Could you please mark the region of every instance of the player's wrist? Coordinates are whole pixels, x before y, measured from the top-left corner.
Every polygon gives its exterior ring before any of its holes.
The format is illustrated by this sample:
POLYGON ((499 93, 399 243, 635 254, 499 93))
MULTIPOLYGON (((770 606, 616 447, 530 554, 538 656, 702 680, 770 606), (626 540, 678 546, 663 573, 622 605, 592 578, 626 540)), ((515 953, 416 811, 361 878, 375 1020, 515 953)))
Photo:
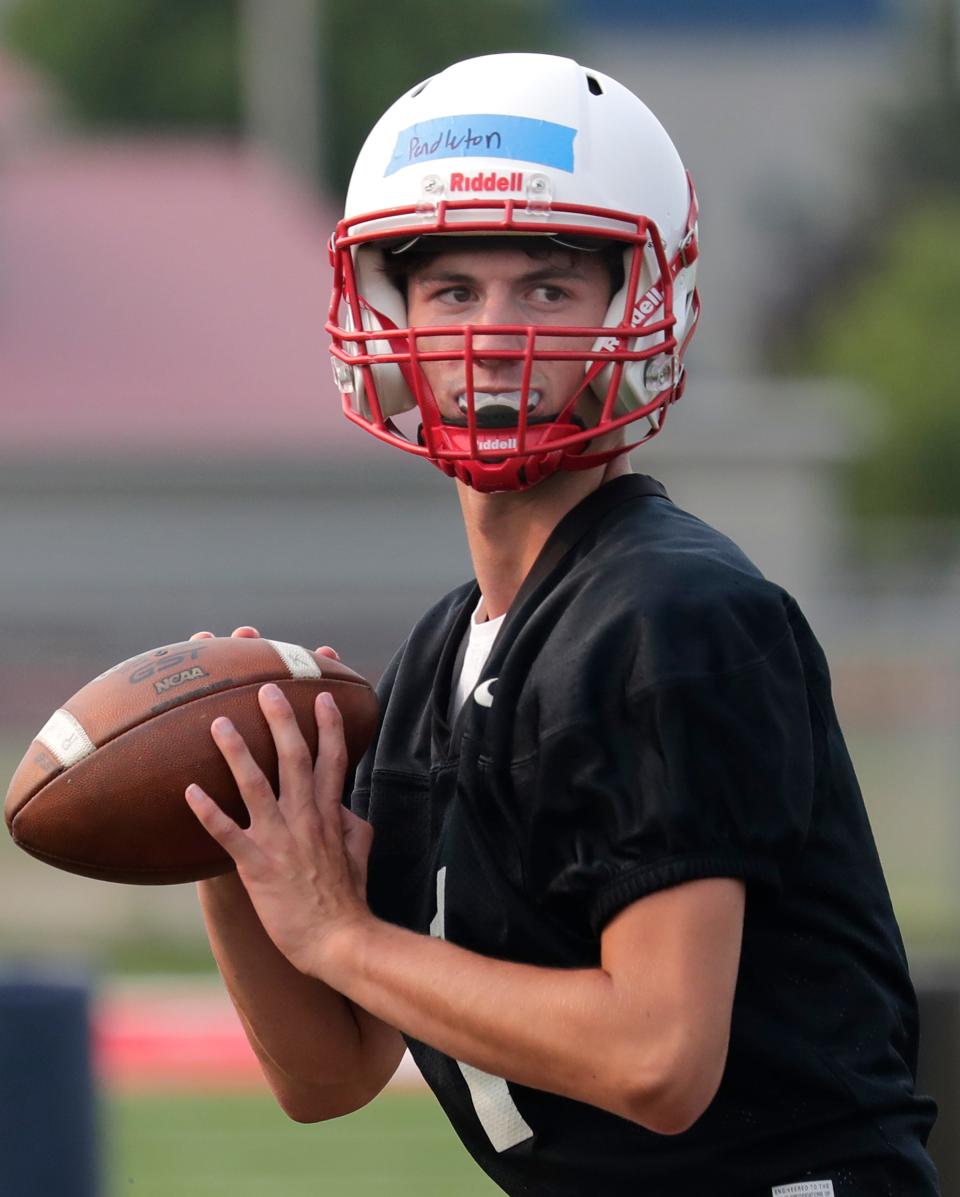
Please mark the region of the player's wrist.
POLYGON ((366 960, 376 937, 379 922, 367 908, 363 907, 340 919, 319 937, 315 946, 313 966, 310 970, 313 975, 340 992, 350 996, 350 991, 363 974, 366 960))

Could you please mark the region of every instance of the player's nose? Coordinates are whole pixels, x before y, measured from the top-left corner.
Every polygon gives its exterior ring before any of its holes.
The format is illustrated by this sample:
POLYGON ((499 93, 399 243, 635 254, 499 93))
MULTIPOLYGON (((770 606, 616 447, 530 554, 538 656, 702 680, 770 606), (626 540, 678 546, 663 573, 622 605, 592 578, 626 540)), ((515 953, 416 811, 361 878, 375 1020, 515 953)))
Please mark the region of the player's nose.
POLYGON ((520 328, 522 321, 517 305, 509 295, 491 292, 485 298, 473 321, 473 351, 476 359, 490 364, 499 363, 507 364, 512 359, 486 356, 491 351, 523 351, 526 339, 525 334, 520 328))

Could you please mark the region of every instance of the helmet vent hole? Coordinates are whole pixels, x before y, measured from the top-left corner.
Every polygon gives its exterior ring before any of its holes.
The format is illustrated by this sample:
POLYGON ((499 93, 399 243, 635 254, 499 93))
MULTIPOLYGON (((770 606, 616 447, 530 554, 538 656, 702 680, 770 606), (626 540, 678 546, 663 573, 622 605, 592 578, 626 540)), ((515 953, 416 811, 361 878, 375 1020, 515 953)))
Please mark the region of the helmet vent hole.
POLYGON ((603 89, 599 81, 593 75, 586 75, 589 92, 594 95, 603 95, 603 89))
POLYGON ((432 77, 431 77, 418 84, 409 94, 411 98, 416 98, 422 93, 431 81, 432 77))

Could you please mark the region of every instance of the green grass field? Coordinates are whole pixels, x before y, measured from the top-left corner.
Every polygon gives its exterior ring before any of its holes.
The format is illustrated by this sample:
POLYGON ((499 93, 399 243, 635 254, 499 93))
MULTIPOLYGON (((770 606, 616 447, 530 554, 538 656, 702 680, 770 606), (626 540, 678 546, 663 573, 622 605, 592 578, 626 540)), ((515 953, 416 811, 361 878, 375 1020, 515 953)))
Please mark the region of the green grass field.
POLYGON ((303 1126, 290 1122, 265 1094, 203 1095, 177 1094, 111 1097, 106 1103, 104 1126, 107 1183, 106 1197, 373 1197, 489 1197, 502 1191, 488 1180, 463 1150, 430 1094, 396 1092, 382 1095, 363 1111, 330 1123, 303 1126))

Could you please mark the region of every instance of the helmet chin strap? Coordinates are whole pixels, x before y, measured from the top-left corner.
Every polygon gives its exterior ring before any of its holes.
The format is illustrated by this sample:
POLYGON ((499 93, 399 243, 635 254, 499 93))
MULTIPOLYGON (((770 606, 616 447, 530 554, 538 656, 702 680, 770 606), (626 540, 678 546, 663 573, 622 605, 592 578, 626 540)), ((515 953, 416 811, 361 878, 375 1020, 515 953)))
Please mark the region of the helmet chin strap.
POLYGON ((540 456, 527 456, 488 462, 478 461, 436 462, 444 471, 480 493, 494 493, 517 492, 527 490, 557 472, 563 455, 561 450, 540 456))
MULTIPOLYGON (((592 453, 583 452, 590 442, 586 442, 582 448, 545 450, 550 440, 560 440, 583 430, 581 424, 567 421, 544 424, 542 437, 537 437, 536 452, 497 459, 449 459, 433 455, 428 458, 437 468, 481 493, 517 492, 529 489, 559 471, 581 471, 600 467, 633 448, 635 444, 620 444, 592 453)), ((444 448, 455 450, 470 450, 469 430, 445 424, 438 432, 444 448)), ((484 428, 483 436, 493 442, 515 440, 516 427, 484 428)))

